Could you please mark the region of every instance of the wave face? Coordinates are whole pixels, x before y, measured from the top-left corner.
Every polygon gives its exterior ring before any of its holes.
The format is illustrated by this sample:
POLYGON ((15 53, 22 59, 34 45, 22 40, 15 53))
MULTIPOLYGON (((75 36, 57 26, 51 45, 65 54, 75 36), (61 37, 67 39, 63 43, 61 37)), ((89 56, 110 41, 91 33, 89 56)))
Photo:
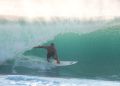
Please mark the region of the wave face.
POLYGON ((43 21, 39 22, 26 22, 20 21, 8 22, 10 21, 4 22, 0 22, 0 54, 0 62, 1 64, 0 69, 0 73, 5 73, 9 74, 13 73, 22 74, 28 74, 45 76, 74 77, 85 77, 90 78, 88 77, 97 78, 119 79, 120 66, 119 59, 120 55, 119 50, 120 52, 120 26, 119 22, 120 23, 118 19, 114 20, 108 21, 88 21, 66 20, 62 20, 46 22, 43 21), (47 45, 52 42, 54 42, 58 50, 59 56, 61 60, 77 60, 78 62, 77 64, 70 66, 57 68, 52 65, 47 66, 49 65, 45 63, 46 55, 46 51, 42 49, 33 49, 34 46, 41 45, 47 45))

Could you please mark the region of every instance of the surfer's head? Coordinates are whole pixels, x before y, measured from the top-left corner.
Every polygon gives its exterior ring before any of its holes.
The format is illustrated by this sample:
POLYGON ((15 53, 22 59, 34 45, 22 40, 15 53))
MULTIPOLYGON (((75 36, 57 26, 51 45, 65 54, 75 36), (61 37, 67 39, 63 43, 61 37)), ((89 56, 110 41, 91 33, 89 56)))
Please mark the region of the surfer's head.
POLYGON ((54 46, 54 43, 51 43, 51 46, 54 46))

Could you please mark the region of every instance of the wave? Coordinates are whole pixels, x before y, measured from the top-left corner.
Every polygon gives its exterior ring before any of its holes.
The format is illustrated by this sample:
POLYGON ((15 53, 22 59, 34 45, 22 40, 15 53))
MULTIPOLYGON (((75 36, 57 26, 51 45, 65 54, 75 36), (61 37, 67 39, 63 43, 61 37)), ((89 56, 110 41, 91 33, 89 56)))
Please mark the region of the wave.
POLYGON ((25 24, 18 22, 14 22, 12 23, 8 22, 4 24, 2 23, 0 23, 0 42, 1 40, 0 49, 0 59, 1 57, 0 64, 8 59, 9 59, 17 57, 18 54, 21 54, 27 50, 31 49, 34 46, 45 43, 46 42, 55 38, 57 35, 66 33, 71 32, 81 34, 87 33, 95 31, 99 29, 103 29, 107 27, 108 21, 107 23, 102 21, 90 22, 80 22, 68 21, 70 22, 62 21, 55 21, 57 22, 53 22, 41 23, 23 23, 25 24))
MULTIPOLYGON (((11 74, 15 73, 20 74, 27 74, 51 76, 58 76, 77 77, 81 77, 85 76, 89 77, 104 76, 117 76, 119 79, 119 59, 120 53, 119 55, 120 47, 119 49, 120 40, 119 42, 120 32, 120 21, 116 19, 117 20, 105 21, 64 21, 53 21, 43 23, 37 22, 27 22, 25 23, 15 22, 0 23, 0 65, 0 73, 4 74, 5 73, 11 74), (41 45, 47 45, 51 42, 55 42, 56 45, 58 49, 59 55, 61 60, 77 60, 79 61, 77 65, 74 65, 63 70, 62 68, 59 69, 49 65, 49 66, 44 63, 45 59, 45 51, 40 50, 36 49, 33 49, 34 46, 41 45), (33 57, 36 56, 38 57, 33 57), (41 63, 42 60, 42 65, 41 63)), ((115 78, 117 77, 112 77, 115 78)))
MULTIPOLYGON (((99 30, 89 33, 80 35, 75 33, 67 33, 56 36, 53 40, 47 41, 49 42, 42 44, 44 45, 48 45, 52 42, 54 42, 58 49, 58 53, 60 58, 60 60, 68 60, 77 61, 79 62, 75 65, 67 67, 64 68, 66 69, 60 69, 59 71, 61 76, 72 77, 100 77, 110 79, 119 79, 120 66, 119 62, 120 52, 119 54, 120 48, 120 37, 120 31, 119 27, 111 27, 111 28, 99 30)), ((46 51, 42 49, 32 49, 25 52, 24 55, 31 56, 36 56, 46 58, 46 51)))

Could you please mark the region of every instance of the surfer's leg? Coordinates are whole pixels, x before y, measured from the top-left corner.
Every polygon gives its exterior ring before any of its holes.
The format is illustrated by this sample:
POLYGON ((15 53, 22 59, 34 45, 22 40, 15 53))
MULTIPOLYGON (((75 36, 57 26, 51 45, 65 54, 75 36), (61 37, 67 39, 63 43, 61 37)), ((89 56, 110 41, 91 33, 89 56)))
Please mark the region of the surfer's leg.
POLYGON ((50 56, 51 55, 47 54, 47 61, 50 62, 50 56))
POLYGON ((58 55, 55 55, 53 56, 57 63, 58 64, 60 64, 60 62, 57 56, 58 55))

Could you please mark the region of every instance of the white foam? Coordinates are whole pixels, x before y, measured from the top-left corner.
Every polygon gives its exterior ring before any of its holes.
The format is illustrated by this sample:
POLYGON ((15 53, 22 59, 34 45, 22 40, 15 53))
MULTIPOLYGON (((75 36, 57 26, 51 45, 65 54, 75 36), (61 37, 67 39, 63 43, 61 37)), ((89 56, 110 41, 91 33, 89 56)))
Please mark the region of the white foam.
POLYGON ((108 81, 100 80, 84 79, 75 79, 69 78, 71 79, 60 78, 40 77, 31 76, 17 75, 3 75, 5 76, 0 76, 0 84, 3 86, 120 86, 120 82, 116 81, 108 81))

